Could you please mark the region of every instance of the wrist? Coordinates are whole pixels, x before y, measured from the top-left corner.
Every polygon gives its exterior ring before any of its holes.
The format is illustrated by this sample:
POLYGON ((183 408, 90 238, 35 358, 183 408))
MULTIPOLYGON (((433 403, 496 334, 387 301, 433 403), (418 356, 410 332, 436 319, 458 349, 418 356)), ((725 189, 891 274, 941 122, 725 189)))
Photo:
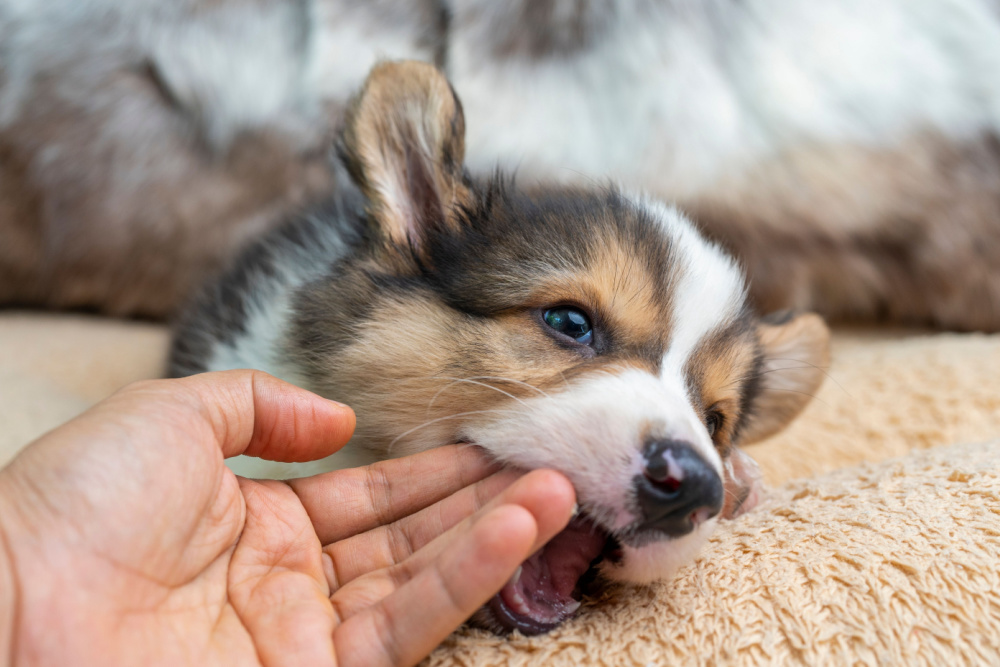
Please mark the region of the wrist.
POLYGON ((4 525, 3 516, 10 516, 11 507, 6 496, 9 485, 9 473, 0 468, 0 667, 10 667, 13 663, 14 642, 19 596, 19 585, 16 578, 13 556, 13 548, 9 538, 8 527, 4 525))

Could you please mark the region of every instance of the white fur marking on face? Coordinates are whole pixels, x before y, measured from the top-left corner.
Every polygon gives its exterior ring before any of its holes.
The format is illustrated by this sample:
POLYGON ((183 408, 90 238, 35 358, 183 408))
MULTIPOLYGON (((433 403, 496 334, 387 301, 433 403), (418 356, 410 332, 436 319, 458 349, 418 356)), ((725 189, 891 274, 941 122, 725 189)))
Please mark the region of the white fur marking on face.
MULTIPOLYGON (((684 393, 648 372, 630 369, 619 372, 598 372, 574 382, 561 392, 525 399, 522 406, 493 421, 478 422, 465 428, 459 436, 485 448, 503 462, 527 469, 555 468, 569 476, 577 491, 580 504, 589 514, 608 528, 621 529, 637 519, 628 503, 634 478, 642 473, 642 446, 648 433, 694 442, 707 438, 684 393)), ((702 453, 716 470, 721 471, 721 461, 713 449, 702 453)))
MULTIPOLYGON (((575 382, 559 393, 524 400, 524 408, 490 423, 476 423, 462 434, 504 462, 523 468, 554 468, 562 471, 571 479, 583 509, 602 526, 611 530, 626 528, 639 518, 630 503, 635 478, 642 474, 642 446, 645 435, 650 431, 701 445, 702 453, 718 472, 722 465, 687 397, 676 383, 667 383, 652 374, 638 370, 626 370, 619 373, 596 373, 575 382)), ((668 578, 692 559, 714 530, 717 518, 700 523, 689 535, 653 542, 641 547, 623 547, 624 559, 618 566, 607 563, 601 569, 611 579, 639 582, 668 578)))
POLYGON ((745 299, 745 288, 742 276, 734 261, 723 253, 720 249, 701 238, 689 225, 677 226, 683 230, 675 239, 679 250, 675 255, 685 265, 678 267, 679 275, 671 296, 673 300, 672 337, 663 365, 663 377, 682 375, 684 366, 692 353, 705 336, 730 323, 738 316, 745 299))
MULTIPOLYGON (((731 323, 740 313, 746 298, 746 290, 743 276, 733 260, 716 246, 703 238, 686 218, 675 209, 649 198, 633 197, 635 201, 659 221, 673 243, 676 277, 672 284, 671 301, 672 306, 671 337, 661 367, 660 380, 688 398, 689 393, 685 376, 685 367, 692 354, 707 335, 731 323)), ((692 441, 709 460, 718 460, 709 437, 706 432, 692 441)), ((699 420, 699 435, 704 431, 699 420)))
MULTIPOLYGON (((478 423, 466 428, 462 435, 506 463, 523 468, 554 468, 566 474, 574 485, 580 505, 603 528, 613 530, 627 528, 639 518, 631 505, 633 483, 643 470, 642 445, 649 432, 698 444, 708 462, 721 474, 721 462, 691 406, 687 395, 674 383, 667 383, 650 373, 638 370, 626 370, 616 373, 599 372, 575 381, 559 393, 526 399, 522 408, 490 423, 478 423)), ((620 564, 605 563, 601 570, 611 579, 640 582, 669 578, 682 566, 690 562, 714 530, 717 518, 703 521, 689 535, 656 541, 641 547, 623 547, 624 558, 620 564)))

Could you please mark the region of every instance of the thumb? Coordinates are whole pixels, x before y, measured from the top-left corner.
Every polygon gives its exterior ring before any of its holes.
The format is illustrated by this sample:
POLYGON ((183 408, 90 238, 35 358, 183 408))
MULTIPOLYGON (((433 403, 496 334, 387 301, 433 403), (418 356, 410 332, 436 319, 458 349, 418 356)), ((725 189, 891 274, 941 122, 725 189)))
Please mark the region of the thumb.
POLYGON ((316 460, 336 452, 350 439, 355 427, 355 415, 350 407, 324 398, 259 371, 237 370, 202 374, 176 380, 165 380, 164 383, 177 383, 190 392, 201 415, 213 431, 225 458, 245 454, 273 461, 296 462, 316 460))

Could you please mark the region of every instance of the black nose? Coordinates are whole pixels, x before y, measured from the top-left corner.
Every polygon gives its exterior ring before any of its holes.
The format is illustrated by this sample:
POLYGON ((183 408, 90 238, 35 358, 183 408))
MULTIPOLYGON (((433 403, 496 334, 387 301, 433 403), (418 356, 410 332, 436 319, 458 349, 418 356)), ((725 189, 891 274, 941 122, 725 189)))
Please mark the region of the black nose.
POLYGON ((681 536, 691 532, 697 524, 718 514, 723 504, 723 485, 719 474, 687 443, 668 440, 656 440, 647 444, 644 450, 645 467, 642 475, 635 478, 639 507, 642 514, 642 529, 657 531, 673 537, 681 536))

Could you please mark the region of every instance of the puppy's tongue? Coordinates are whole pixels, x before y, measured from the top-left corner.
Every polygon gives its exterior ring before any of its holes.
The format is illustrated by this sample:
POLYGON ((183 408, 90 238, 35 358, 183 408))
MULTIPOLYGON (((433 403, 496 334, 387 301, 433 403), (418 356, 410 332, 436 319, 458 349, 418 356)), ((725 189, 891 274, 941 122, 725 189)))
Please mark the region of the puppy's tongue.
POLYGON ((552 629, 573 614, 580 605, 577 599, 579 581, 601 555, 607 541, 607 535, 598 529, 587 519, 577 516, 566 528, 526 561, 490 603, 499 621, 511 630, 517 629, 526 634, 538 634, 552 629))

